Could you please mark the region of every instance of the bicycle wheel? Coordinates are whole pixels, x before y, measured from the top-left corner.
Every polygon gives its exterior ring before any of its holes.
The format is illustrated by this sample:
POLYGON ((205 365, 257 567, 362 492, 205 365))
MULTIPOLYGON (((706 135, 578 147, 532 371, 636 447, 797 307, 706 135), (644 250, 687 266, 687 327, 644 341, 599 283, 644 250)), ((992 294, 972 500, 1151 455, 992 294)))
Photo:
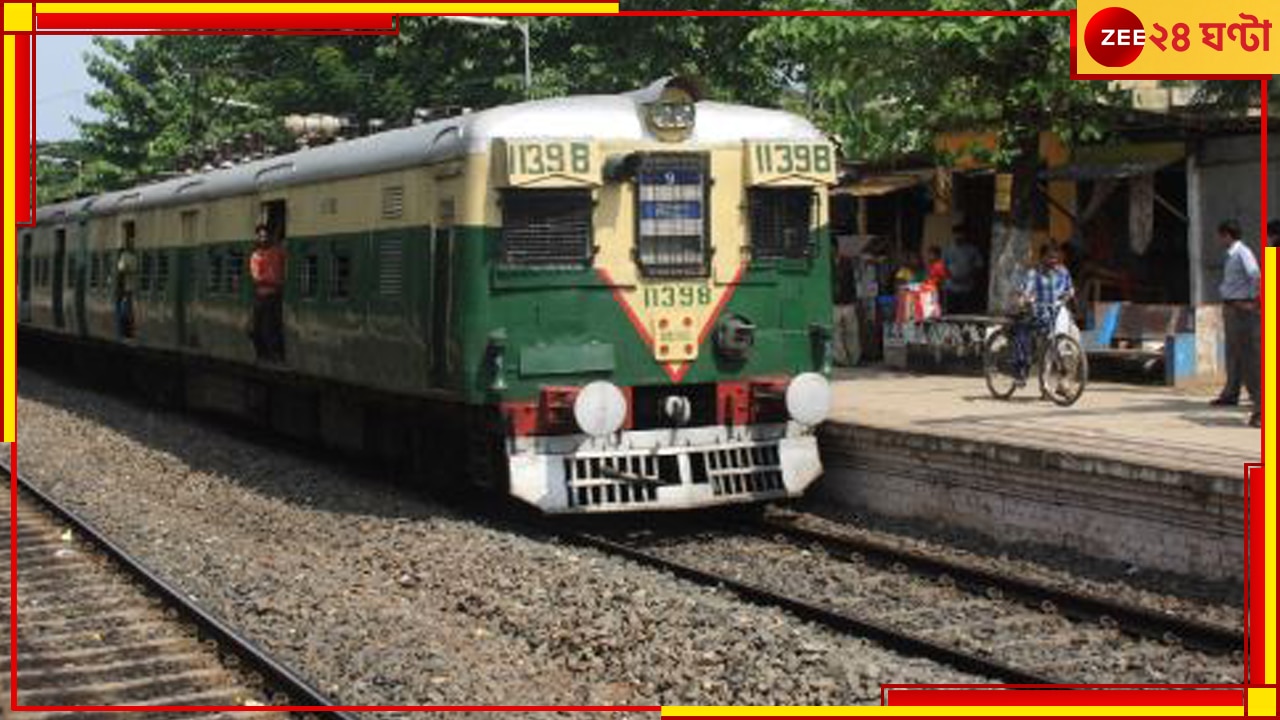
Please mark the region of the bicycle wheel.
POLYGON ((984 347, 984 373, 987 386, 991 394, 997 399, 1008 399, 1018 387, 1014 366, 1014 343, 1012 335, 1008 329, 1003 327, 996 330, 987 340, 984 347))
POLYGON ((1077 341, 1066 335, 1055 335, 1046 345, 1040 368, 1040 382, 1042 393, 1059 406, 1069 406, 1075 403, 1083 393, 1087 382, 1087 356, 1077 341))

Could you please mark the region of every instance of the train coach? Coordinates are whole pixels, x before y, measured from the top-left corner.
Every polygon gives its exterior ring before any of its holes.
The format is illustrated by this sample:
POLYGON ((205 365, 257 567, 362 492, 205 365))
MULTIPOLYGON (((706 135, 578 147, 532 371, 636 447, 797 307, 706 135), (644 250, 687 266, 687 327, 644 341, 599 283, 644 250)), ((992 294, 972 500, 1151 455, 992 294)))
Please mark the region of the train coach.
POLYGON ((553 513, 658 510, 761 501, 799 495, 822 472, 814 433, 830 404, 830 245, 826 223, 826 187, 835 180, 836 150, 807 120, 785 112, 705 101, 692 81, 675 78, 633 93, 559 98, 500 107, 38 209, 36 226, 19 228, 20 326, 24 341, 63 348, 124 373, 154 394, 353 450, 413 458, 411 475, 425 484, 448 484, 458 475, 553 513), (263 362, 246 332, 254 301, 246 264, 259 222, 282 236, 287 255, 283 300, 284 360, 263 362), (132 332, 123 338, 114 318, 117 257, 127 241, 137 257, 132 332), (443 469, 463 457, 464 473, 443 469))

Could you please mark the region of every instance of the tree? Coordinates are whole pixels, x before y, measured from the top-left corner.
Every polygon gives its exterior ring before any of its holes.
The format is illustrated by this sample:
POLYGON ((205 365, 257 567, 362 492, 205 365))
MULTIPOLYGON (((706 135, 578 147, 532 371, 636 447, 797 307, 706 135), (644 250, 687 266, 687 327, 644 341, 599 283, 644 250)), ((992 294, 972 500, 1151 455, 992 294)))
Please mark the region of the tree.
MULTIPOLYGON (((103 160, 100 176, 106 187, 119 187, 169 171, 247 133, 259 134, 278 147, 290 142, 279 121, 284 115, 319 113, 341 116, 364 128, 375 117, 394 127, 410 123, 416 108, 487 107, 524 100, 522 37, 515 29, 487 28, 429 18, 404 18, 399 36, 149 36, 129 45, 111 38, 96 38, 94 52, 86 56, 89 73, 102 87, 89 95, 89 103, 104 116, 100 121, 79 123, 89 156, 103 160)), ((781 83, 770 63, 743 50, 758 18, 649 18, 529 17, 535 73, 534 97, 633 90, 674 72, 706 75, 719 97, 775 105, 781 83)), ((654 7, 675 6, 674 0, 651 0, 654 7)), ((729 6, 728 0, 716 0, 710 7, 729 6)))
MULTIPOLYGON (((704 17, 668 16, 645 18, 568 17, 549 19, 536 25, 539 41, 537 51, 539 63, 546 67, 540 78, 548 95, 625 92, 642 87, 662 77, 677 74, 700 76, 705 81, 716 99, 770 106, 778 104, 785 84, 772 57, 747 43, 751 35, 761 24, 761 17, 704 17)), ((746 3, 718 0, 697 4, 697 10, 748 9, 766 4, 760 1, 746 3)), ((630 2, 625 9, 674 10, 689 4, 676 0, 650 0, 639 7, 630 2)))
POLYGON ((77 121, 89 155, 104 162, 109 185, 129 184, 176 168, 180 160, 246 132, 265 129, 273 123, 269 110, 246 99, 256 74, 244 66, 241 47, 245 39, 231 36, 150 36, 139 39, 131 46, 109 37, 94 38, 96 52, 86 54, 87 71, 102 87, 88 96, 88 103, 104 116, 100 121, 77 121))
MULTIPOLYGON (((847 147, 859 155, 872 157, 911 151, 933 151, 930 140, 940 131, 972 128, 996 130, 999 140, 995 162, 1012 176, 1011 207, 997 218, 992 245, 990 298, 998 304, 1008 297, 1016 270, 1029 254, 1038 167, 1038 141, 1041 131, 1054 131, 1068 141, 1100 137, 1111 108, 1118 107, 1126 97, 1105 83, 1070 80, 1069 20, 1062 17, 776 17, 759 29, 751 38, 768 53, 787 57, 787 74, 805 87, 814 99, 818 123, 843 137, 847 147)), ((934 0, 911 0, 902 9, 981 10, 986 9, 1031 10, 1021 0, 934 0)), ((1040 0, 1037 9, 1072 10, 1073 0, 1040 0)), ((870 0, 848 2, 850 9, 872 9, 870 0)), ((794 9, 810 3, 780 0, 780 5, 794 9)))

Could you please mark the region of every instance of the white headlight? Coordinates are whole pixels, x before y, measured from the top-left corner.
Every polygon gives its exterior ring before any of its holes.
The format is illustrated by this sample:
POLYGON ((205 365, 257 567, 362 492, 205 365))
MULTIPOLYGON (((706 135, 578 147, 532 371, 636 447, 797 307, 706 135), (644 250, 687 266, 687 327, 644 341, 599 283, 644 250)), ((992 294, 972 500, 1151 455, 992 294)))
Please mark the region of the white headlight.
POLYGON ((794 377, 787 388, 785 398, 787 410, 795 421, 807 426, 815 426, 822 422, 828 415, 831 403, 831 394, 829 382, 819 373, 806 372, 794 377))
POLYGON ((598 437, 608 435, 617 431, 626 419, 627 407, 625 396, 618 387, 606 381, 594 381, 585 386, 578 394, 574 403, 574 416, 578 425, 585 433, 598 437))

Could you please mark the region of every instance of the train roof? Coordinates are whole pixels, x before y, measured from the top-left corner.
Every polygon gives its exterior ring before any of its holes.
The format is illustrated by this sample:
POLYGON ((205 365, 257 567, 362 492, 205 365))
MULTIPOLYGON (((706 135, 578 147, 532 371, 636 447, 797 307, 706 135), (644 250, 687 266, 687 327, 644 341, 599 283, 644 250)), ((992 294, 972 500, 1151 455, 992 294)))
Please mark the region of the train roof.
MULTIPOLYGON (((639 91, 616 95, 586 95, 518 103, 259 160, 228 168, 182 176, 156 183, 50 205, 37 210, 37 223, 81 214, 104 215, 238 195, 337 178, 352 177, 439 162, 487 150, 495 138, 551 138, 632 141, 656 140, 644 120, 643 105, 655 97, 659 83, 639 91)), ((805 118, 783 111, 707 101, 696 102, 697 120, 688 144, 720 144, 753 140, 823 140, 823 134, 805 118)))

